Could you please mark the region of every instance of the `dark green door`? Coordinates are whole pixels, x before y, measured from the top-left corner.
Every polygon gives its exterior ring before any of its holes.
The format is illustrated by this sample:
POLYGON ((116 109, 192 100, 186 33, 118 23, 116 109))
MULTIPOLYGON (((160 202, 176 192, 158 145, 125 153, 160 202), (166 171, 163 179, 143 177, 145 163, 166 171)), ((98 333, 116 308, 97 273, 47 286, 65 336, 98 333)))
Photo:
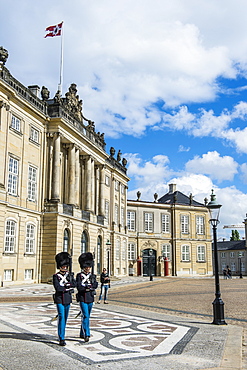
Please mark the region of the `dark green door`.
POLYGON ((156 251, 153 249, 150 248, 148 249, 143 250, 143 276, 156 276, 156 251))

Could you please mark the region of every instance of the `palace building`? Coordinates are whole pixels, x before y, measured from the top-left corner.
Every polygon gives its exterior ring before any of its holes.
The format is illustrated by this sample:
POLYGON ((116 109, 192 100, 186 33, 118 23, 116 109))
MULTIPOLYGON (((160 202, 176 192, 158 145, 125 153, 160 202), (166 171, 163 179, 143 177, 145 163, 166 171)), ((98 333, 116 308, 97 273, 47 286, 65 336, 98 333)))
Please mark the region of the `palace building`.
POLYGON ((120 149, 115 156, 115 148, 110 148, 110 154, 106 154, 104 134, 96 132, 94 122, 84 117, 82 110, 82 102, 77 94, 76 84, 72 84, 63 98, 59 92, 51 99, 48 88, 35 86, 26 87, 13 77, 5 65, 8 57, 8 51, 0 47, 0 159, 0 237, 2 241, 0 245, 0 284, 47 282, 56 270, 55 255, 62 251, 67 251, 72 255, 74 272, 79 271, 78 257, 82 252, 89 251, 93 253, 95 258, 94 272, 99 274, 106 266, 112 275, 121 276, 128 274, 128 261, 127 257, 128 239, 126 223, 127 203, 127 184, 129 180, 127 176, 126 159, 121 157, 120 149))
POLYGON ((127 219, 128 232, 129 236, 128 249, 129 271, 130 275, 136 275, 153 276, 157 275, 166 276, 208 276, 213 274, 212 261, 212 253, 211 238, 209 220, 209 212, 205 204, 200 203, 194 200, 192 194, 189 197, 177 190, 175 184, 170 184, 168 193, 158 199, 158 195, 154 194, 154 202, 142 201, 140 192, 137 193, 137 200, 128 200, 127 219))

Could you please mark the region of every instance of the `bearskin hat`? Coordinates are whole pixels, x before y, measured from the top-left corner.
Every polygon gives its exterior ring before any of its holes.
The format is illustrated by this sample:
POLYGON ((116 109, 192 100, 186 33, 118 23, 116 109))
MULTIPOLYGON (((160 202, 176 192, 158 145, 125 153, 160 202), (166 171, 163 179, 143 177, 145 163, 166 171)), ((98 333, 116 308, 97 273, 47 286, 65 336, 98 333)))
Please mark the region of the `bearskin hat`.
POLYGON ((62 253, 58 253, 55 257, 55 260, 57 264, 57 268, 60 269, 60 267, 67 265, 68 266, 70 265, 70 261, 71 257, 69 254, 70 253, 64 252, 60 252, 62 253))
POLYGON ((79 256, 78 261, 80 265, 81 269, 83 269, 85 267, 92 267, 93 265, 93 257, 92 253, 88 252, 87 253, 83 253, 79 256))

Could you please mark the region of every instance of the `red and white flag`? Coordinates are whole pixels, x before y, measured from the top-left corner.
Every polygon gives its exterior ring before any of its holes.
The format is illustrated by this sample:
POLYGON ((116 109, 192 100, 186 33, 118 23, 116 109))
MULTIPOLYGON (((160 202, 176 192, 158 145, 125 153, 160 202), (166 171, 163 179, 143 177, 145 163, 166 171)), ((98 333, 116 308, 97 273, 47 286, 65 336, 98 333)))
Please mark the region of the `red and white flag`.
POLYGON ((63 23, 62 21, 61 23, 56 25, 47 27, 46 30, 47 34, 44 36, 45 38, 48 37, 61 36, 63 23))

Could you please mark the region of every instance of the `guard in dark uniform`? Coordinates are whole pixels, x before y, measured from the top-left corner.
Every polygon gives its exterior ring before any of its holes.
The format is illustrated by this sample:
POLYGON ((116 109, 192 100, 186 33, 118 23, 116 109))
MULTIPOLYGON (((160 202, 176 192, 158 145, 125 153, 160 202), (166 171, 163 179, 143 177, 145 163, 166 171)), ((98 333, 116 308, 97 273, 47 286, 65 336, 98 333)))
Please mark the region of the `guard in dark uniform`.
POLYGON ((93 257, 92 253, 88 252, 86 253, 82 253, 79 258, 78 261, 82 270, 81 272, 77 274, 76 279, 77 290, 78 290, 77 296, 77 300, 80 304, 81 311, 82 315, 82 319, 80 333, 80 338, 83 338, 87 342, 89 341, 90 333, 90 315, 92 308, 94 300, 95 294, 96 294, 95 290, 98 286, 98 282, 96 280, 96 275, 91 273, 91 269, 93 265, 93 257))
POLYGON ((55 289, 54 302, 57 306, 58 318, 58 329, 59 345, 64 346, 66 345, 65 338, 65 330, 71 302, 72 302, 72 294, 76 285, 76 282, 74 278, 74 275, 71 271, 71 256, 66 252, 61 252, 56 255, 55 258, 59 272, 53 275, 53 285, 55 289))

